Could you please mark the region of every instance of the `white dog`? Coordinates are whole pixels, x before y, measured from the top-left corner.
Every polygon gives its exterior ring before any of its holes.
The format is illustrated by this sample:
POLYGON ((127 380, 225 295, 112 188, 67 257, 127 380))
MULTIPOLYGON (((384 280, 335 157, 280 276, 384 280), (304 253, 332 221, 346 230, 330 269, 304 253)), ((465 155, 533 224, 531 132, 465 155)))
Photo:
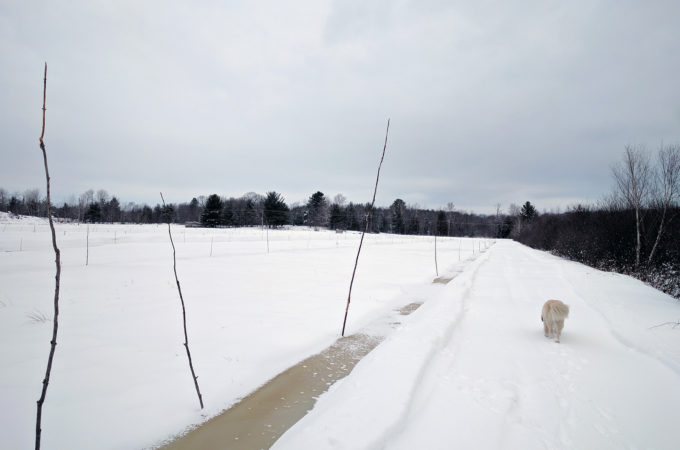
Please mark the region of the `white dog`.
POLYGON ((569 311, 569 306, 558 300, 547 300, 543 306, 541 315, 541 319, 543 323, 545 336, 555 338, 555 342, 560 343, 560 337, 564 324, 564 320, 568 317, 569 311))

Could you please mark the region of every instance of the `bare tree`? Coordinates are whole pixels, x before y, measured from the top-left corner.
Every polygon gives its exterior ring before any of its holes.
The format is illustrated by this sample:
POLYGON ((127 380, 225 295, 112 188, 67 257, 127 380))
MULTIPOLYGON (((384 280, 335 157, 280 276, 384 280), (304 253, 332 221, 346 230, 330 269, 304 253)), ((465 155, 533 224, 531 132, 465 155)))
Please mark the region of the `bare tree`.
POLYGON ((680 195, 680 145, 672 145, 664 146, 662 145, 657 155, 657 161, 658 165, 655 172, 656 183, 655 188, 654 203, 662 210, 662 214, 657 232, 656 238, 647 260, 647 264, 650 264, 654 256, 662 236, 665 230, 666 220, 670 221, 673 217, 667 217, 668 211, 680 195))
POLYGON ((97 202, 101 205, 103 205, 109 201, 109 195, 107 191, 103 189, 99 189, 96 193, 95 197, 97 202))
MULTIPOLYGON (((186 321, 186 311, 180 284, 177 273, 176 255, 176 251, 171 231, 170 221, 170 217, 167 217, 168 229, 169 236, 173 252, 173 270, 182 307, 183 321, 183 327, 185 339, 184 346, 186 350, 192 378, 195 386, 201 409, 204 407, 202 396, 199 387, 196 375, 194 369, 191 355, 188 342, 188 337, 186 321)), ((162 193, 160 193, 163 205, 164 213, 168 212, 162 193)), ((212 246, 211 251, 212 253, 212 246)))
POLYGON ((83 220, 84 212, 87 207, 94 202, 94 192, 91 188, 83 193, 79 196, 78 205, 78 211, 79 209, 78 215, 79 215, 78 219, 79 223, 83 220))
POLYGON ((9 199, 10 198, 8 193, 4 188, 0 188, 0 211, 6 211, 8 207, 9 199))
POLYGON ((448 202, 447 205, 447 223, 448 221, 447 230, 447 236, 451 236, 451 230, 453 218, 453 213, 455 209, 455 204, 454 206, 453 202, 448 202))
POLYGON ((35 442, 35 449, 40 450, 41 434, 41 427, 42 407, 45 400, 51 372, 52 365, 57 343, 59 304, 59 296, 61 265, 60 262, 60 251, 57 245, 56 238, 56 234, 51 212, 50 187, 50 179, 46 151, 43 139, 45 131, 46 91, 46 82, 47 64, 45 63, 44 75, 42 119, 42 131, 39 141, 43 156, 47 190, 46 190, 47 214, 51 231, 52 242, 55 255, 55 263, 56 267, 54 301, 53 330, 51 344, 45 376, 43 380, 43 385, 41 395, 37 403, 36 437, 35 442))
POLYGON ((522 223, 520 214, 521 208, 514 203, 509 205, 509 215, 514 218, 515 224, 511 232, 511 237, 515 239, 518 238, 521 232, 521 227, 522 223))
POLYGON ((345 329, 351 297, 353 283, 355 276, 359 258, 365 234, 368 230, 370 223, 370 218, 375 202, 381 167, 384 159, 388 137, 390 120, 388 118, 385 140, 381 158, 378 168, 377 173, 372 202, 369 209, 366 214, 365 225, 364 231, 362 233, 353 271, 350 283, 348 296, 344 318, 341 336, 344 336, 345 329))
POLYGON ((643 214, 643 208, 649 197, 652 177, 652 173, 649 162, 649 157, 642 147, 636 147, 628 145, 625 149, 623 160, 619 164, 612 166, 612 172, 616 183, 617 193, 628 207, 634 210, 635 214, 636 237, 635 260, 635 266, 638 267, 640 263, 642 242, 641 241, 643 214))
POLYGON ((333 200, 334 203, 341 207, 345 205, 346 201, 346 197, 342 194, 340 193, 336 195, 333 200))

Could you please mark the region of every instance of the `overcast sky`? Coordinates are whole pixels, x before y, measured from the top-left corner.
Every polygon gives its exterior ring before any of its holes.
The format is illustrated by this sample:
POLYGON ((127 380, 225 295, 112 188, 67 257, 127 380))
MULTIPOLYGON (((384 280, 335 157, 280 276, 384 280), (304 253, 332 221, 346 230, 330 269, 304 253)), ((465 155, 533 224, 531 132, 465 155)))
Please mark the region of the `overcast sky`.
POLYGON ((680 143, 680 3, 676 1, 470 1, 412 0, 206 1, 0 0, 0 186, 11 192, 38 187, 44 195, 44 175, 38 141, 41 123, 43 61, 48 63, 46 142, 55 203, 90 189, 105 189, 123 201, 158 203, 160 190, 170 202, 185 202, 198 195, 240 196, 249 191, 282 193, 288 203, 303 202, 318 189, 331 198, 340 192, 353 202, 370 202, 387 121, 392 120, 376 203, 387 207, 396 199, 434 209, 452 202, 457 209, 484 213, 529 201, 544 211, 599 200, 611 190, 610 165, 620 159, 626 144, 643 144, 654 151, 661 143, 680 143))

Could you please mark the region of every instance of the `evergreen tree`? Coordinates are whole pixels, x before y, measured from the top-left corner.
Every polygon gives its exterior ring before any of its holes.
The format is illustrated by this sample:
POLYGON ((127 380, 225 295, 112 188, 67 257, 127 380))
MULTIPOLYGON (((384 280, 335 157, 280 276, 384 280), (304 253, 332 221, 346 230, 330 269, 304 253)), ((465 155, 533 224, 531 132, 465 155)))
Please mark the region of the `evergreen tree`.
POLYGON ((245 206, 243 215, 243 219, 244 225, 253 225, 257 224, 257 220, 256 207, 254 201, 248 197, 245 202, 245 206))
POLYGON ((221 213, 220 220, 221 225, 228 226, 234 226, 234 217, 235 217, 233 205, 229 202, 225 202, 222 209, 221 213))
POLYGON ((330 228, 335 230, 347 228, 346 217, 344 212, 341 207, 337 203, 333 203, 330 209, 329 224, 330 228))
POLYGON ((222 209, 222 201, 217 194, 211 194, 208 198, 205 204, 204 210, 201 216, 200 221, 202 226, 207 227, 216 227, 220 222, 220 216, 222 209))
POLYGON ((435 228, 437 236, 446 236, 448 231, 448 224, 446 214, 444 211, 439 211, 436 218, 436 224, 435 228))
POLYGON ((87 212, 85 214, 84 218, 85 222, 95 223, 96 222, 101 222, 102 218, 101 209, 100 205, 97 203, 92 203, 89 207, 87 212))
POLYGON ((264 215, 266 224, 273 227, 285 225, 289 223, 289 209, 281 195, 274 191, 272 191, 267 193, 264 203, 264 215))
POLYGON ((534 206, 528 201, 522 206, 522 207, 520 211, 520 216, 524 222, 529 222, 533 220, 538 214, 534 206))
POLYGON ((153 221, 153 211, 148 205, 144 205, 142 209, 141 218, 140 218, 142 223, 152 223, 153 221))
POLYGON ((164 223, 171 223, 173 220, 175 210, 174 209, 173 205, 169 204, 162 206, 158 205, 160 209, 160 221, 164 223))
POLYGON ((120 204, 117 198, 114 195, 107 205, 107 220, 110 222, 119 222, 121 217, 121 211, 120 204))
POLYGON ((9 201, 8 208, 9 212, 15 214, 20 214, 20 210, 21 206, 19 199, 15 196, 12 196, 9 201))
POLYGON ((328 202, 322 192, 318 191, 309 198, 306 207, 306 214, 307 224, 314 227, 325 226, 328 221, 328 202))
POLYGON ((392 233, 399 234, 404 234, 405 230, 404 214, 406 209, 406 206, 404 201, 400 199, 396 199, 390 207, 392 218, 391 224, 392 226, 392 233))
POLYGON ((345 209, 345 214, 346 218, 347 228, 349 230, 359 231, 361 226, 360 220, 358 215, 357 210, 361 206, 353 204, 351 201, 345 209))
POLYGON ((195 222, 199 220, 199 203, 198 201, 195 197, 190 201, 189 206, 189 213, 187 218, 189 222, 190 221, 195 222))

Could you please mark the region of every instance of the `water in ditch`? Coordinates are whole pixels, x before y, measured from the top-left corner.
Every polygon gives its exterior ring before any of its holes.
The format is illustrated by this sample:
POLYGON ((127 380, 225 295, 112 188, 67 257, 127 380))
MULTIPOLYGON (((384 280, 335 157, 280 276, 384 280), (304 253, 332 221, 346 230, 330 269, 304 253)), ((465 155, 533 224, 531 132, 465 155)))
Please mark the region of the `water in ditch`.
MULTIPOLYGON (((161 448, 167 450, 268 449, 289 428, 304 416, 313 406, 318 396, 325 392, 334 382, 347 376, 361 359, 378 345, 384 337, 365 334, 356 334, 338 339, 335 343, 320 353, 312 356, 283 372, 224 412, 172 442, 161 448)), ((411 303, 397 310, 401 315, 408 315, 417 309, 422 303, 411 303)))

